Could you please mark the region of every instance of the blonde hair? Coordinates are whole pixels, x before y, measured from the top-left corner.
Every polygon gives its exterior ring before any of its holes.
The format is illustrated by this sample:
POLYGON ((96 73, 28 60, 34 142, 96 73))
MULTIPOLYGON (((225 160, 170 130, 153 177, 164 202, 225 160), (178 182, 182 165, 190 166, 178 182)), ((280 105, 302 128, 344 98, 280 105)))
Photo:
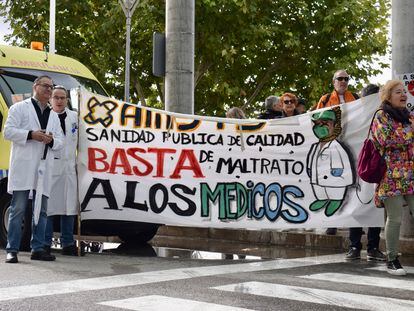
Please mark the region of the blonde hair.
POLYGON ((382 88, 380 92, 381 93, 380 98, 381 98, 381 102, 386 102, 384 101, 390 102, 392 90, 398 85, 403 85, 403 82, 399 80, 390 80, 386 82, 386 83, 382 88))

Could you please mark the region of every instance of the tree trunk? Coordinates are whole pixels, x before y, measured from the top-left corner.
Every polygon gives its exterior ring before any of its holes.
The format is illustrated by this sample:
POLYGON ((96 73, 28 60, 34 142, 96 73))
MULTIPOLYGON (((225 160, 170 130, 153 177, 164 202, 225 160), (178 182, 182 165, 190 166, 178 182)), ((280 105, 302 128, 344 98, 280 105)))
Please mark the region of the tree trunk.
POLYGON ((205 63, 202 58, 201 58, 199 63, 195 71, 194 78, 194 89, 196 89, 198 83, 211 66, 213 64, 209 63, 205 63))
POLYGON ((278 66, 278 64, 274 64, 270 66, 270 67, 265 73, 258 83, 256 88, 253 93, 248 99, 246 103, 242 106, 243 111, 244 110, 254 101, 261 90, 269 80, 271 74, 277 70, 278 66))
POLYGON ((134 81, 134 86, 137 92, 139 100, 140 101, 142 106, 146 106, 146 101, 143 90, 138 78, 135 78, 134 81))
POLYGON ((165 108, 165 80, 162 84, 157 81, 156 84, 157 90, 160 98, 163 105, 164 110, 165 108))

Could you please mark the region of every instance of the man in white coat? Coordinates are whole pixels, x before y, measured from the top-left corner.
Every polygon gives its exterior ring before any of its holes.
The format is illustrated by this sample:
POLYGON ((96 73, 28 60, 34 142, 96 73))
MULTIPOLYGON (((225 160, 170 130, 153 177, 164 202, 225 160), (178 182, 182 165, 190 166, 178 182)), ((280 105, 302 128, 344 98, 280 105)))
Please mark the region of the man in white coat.
POLYGON ((63 137, 58 115, 47 106, 53 89, 53 80, 47 76, 40 76, 33 83, 33 97, 13 105, 10 108, 4 129, 4 137, 12 142, 9 170, 8 185, 8 192, 12 194, 8 227, 8 242, 6 248, 6 263, 18 263, 17 253, 20 247, 22 222, 28 203, 29 196, 33 197, 33 209, 35 205, 36 189, 42 189, 41 201, 39 217, 37 223, 32 218, 31 259, 35 260, 52 261, 56 258, 44 251, 44 242, 47 217, 47 202, 50 191, 51 174, 54 157, 54 152, 62 147, 63 137), (46 166, 41 172, 43 176, 39 176, 39 166, 42 160, 46 166))
POLYGON ((51 193, 49 199, 47 213, 48 217, 46 229, 45 246, 45 250, 50 253, 53 235, 53 224, 56 216, 60 216, 60 227, 61 231, 60 240, 62 247, 62 255, 77 256, 77 250, 73 236, 74 221, 78 213, 77 200, 76 152, 78 137, 78 117, 76 112, 72 111, 67 108, 67 90, 62 86, 55 86, 51 99, 51 104, 53 111, 57 113, 60 120, 60 124, 64 135, 64 141, 63 148, 54 154, 55 156, 53 169, 51 193))

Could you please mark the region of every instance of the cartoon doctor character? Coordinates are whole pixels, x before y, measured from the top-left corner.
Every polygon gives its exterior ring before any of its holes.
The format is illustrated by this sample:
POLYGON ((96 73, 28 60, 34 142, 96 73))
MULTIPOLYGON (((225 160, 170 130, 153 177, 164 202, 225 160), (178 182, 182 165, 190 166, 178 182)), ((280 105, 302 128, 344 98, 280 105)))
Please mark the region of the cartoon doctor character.
POLYGON ((341 206, 346 194, 347 187, 353 184, 355 179, 355 175, 351 163, 349 154, 342 144, 336 138, 342 132, 341 121, 341 112, 339 107, 336 107, 331 110, 326 110, 312 115, 313 131, 319 142, 312 145, 307 157, 307 171, 316 200, 309 206, 309 210, 317 211, 325 207, 325 215, 329 217, 333 215, 341 206))

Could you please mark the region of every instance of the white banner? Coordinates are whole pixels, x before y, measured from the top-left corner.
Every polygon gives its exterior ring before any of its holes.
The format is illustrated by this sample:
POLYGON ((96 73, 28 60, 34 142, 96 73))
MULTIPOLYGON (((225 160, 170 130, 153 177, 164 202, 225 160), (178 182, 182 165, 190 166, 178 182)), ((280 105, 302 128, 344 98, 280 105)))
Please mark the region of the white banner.
POLYGON ((383 226, 383 209, 375 208, 373 204, 374 185, 365 183, 357 177, 355 166, 358 153, 367 134, 371 119, 379 104, 378 94, 331 109, 326 109, 289 118, 272 120, 235 120, 168 113, 160 110, 133 106, 125 103, 82 91, 80 107, 80 138, 78 168, 82 219, 112 219, 200 227, 269 229, 274 228, 306 228, 383 226))

